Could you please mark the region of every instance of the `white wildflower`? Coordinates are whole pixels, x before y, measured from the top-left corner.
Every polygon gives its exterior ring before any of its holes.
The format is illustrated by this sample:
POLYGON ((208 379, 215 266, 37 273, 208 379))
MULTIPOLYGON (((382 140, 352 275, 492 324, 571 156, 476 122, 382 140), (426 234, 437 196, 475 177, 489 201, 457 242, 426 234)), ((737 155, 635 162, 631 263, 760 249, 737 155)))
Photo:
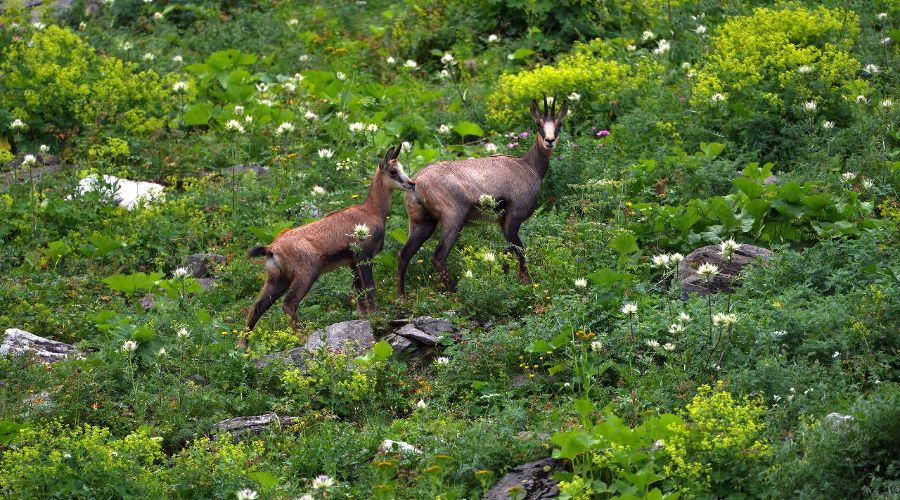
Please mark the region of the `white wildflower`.
POLYGON ((183 57, 180 55, 174 55, 171 60, 176 63, 183 63, 183 57))
POLYGON ((652 257, 653 267, 660 267, 669 268, 671 261, 671 256, 667 254, 659 254, 652 257))
POLYGON ((668 330, 670 334, 677 334, 682 332, 686 329, 685 328, 681 323, 675 323, 671 324, 668 330))
POLYGON ((258 92, 258 93, 263 94, 267 92, 269 88, 268 84, 264 82, 261 82, 256 84, 256 88, 258 92))
POLYGON ((580 100, 581 96, 581 95, 576 92, 573 92, 566 97, 571 101, 576 102, 580 100))
POLYGON ((358 122, 354 122, 349 125, 349 130, 352 132, 358 132, 362 131, 365 127, 364 123, 358 122))
POLYGON ((403 141, 402 143, 401 141, 401 150, 408 153, 412 151, 413 146, 411 142, 407 141, 403 141))
POLYGON ((386 63, 389 65, 392 65, 396 63, 396 59, 392 56, 388 56, 386 59, 386 63))
POLYGON ((657 42, 658 44, 657 48, 653 49, 653 54, 662 54, 667 52, 671 49, 671 44, 666 39, 662 39, 657 42))
POLYGON ((631 302, 627 302, 621 307, 620 311, 627 316, 633 315, 637 312, 638 308, 636 304, 631 302))
POLYGON ((167 355, 167 352, 165 348, 160 348, 157 352, 157 356, 161 357, 167 355))
POLYGON ((415 60, 409 59, 404 64, 405 67, 413 69, 417 68, 417 63, 415 60))
POLYGON ((238 133, 243 134, 245 130, 241 124, 236 120, 233 119, 226 122, 225 126, 226 130, 233 131, 238 133))
POLYGON ((136 342, 132 340, 128 340, 123 343, 121 347, 122 351, 130 353, 130 352, 134 352, 137 348, 138 346, 136 342))
POLYGON ((482 257, 483 262, 492 263, 496 261, 496 257, 494 253, 492 252, 485 252, 482 257))
POLYGON ((10 128, 14 130, 21 130, 25 128, 26 128, 26 124, 20 119, 19 120, 18 118, 13 120, 10 124, 10 128))
POLYGON ((339 71, 335 73, 336 78, 340 81, 342 81, 346 80, 346 74, 340 71, 339 71))
POLYGON ((823 129, 833 129, 835 125, 835 122, 826 120, 822 122, 822 125, 823 129))
POLYGON ((292 78, 295 82, 299 82, 303 81, 305 77, 303 75, 299 73, 295 73, 292 78))
POLYGON ((366 128, 369 132, 376 132, 378 129, 378 125, 373 123, 367 125, 366 128))
POLYGON ((736 242, 732 238, 724 241, 719 244, 720 252, 726 260, 730 260, 735 252, 739 250, 742 245, 736 242))
POLYGON ((421 399, 416 403, 416 407, 420 409, 424 409, 428 407, 428 404, 421 399))
POLYGON ((23 159, 21 163, 21 166, 25 167, 29 167, 33 166, 36 162, 36 158, 34 155, 30 154, 26 154, 23 159))
POLYGON ((180 81, 173 84, 172 88, 175 93, 183 93, 187 91, 188 87, 188 83, 183 81, 180 81))
POLYGON ((839 357, 841 353, 839 351, 835 351, 832 356, 832 358, 837 358, 839 357))
POLYGON ((591 341, 590 346, 591 350, 597 353, 601 351, 603 347, 603 343, 600 341, 591 341))
POLYGON ((257 101, 258 103, 269 107, 273 106, 273 101, 272 101, 268 99, 257 99, 257 101))
POLYGON ((843 180, 847 182, 851 182, 856 179, 857 175, 856 173, 852 172, 844 172, 841 176, 843 180))
POLYGON ((887 20, 888 16, 889 15, 885 12, 881 12, 876 16, 878 20, 883 21, 887 20))
POLYGON ((695 33, 699 35, 703 35, 707 33, 708 29, 706 26, 701 24, 697 26, 694 30, 695 33))
POLYGON ((474 273, 470 269, 465 271, 464 276, 469 279, 473 278, 474 277, 474 273))
POLYGON ((334 151, 330 149, 326 148, 322 148, 317 151, 318 156, 323 159, 329 159, 333 157, 334 153, 334 151))
POLYGON ((185 267, 179 267, 173 271, 173 276, 178 278, 182 278, 188 276, 189 272, 189 270, 185 267))
POLYGON ((675 265, 676 265, 684 260, 684 258, 683 254, 679 253, 674 253, 669 256, 670 257, 670 261, 675 265))
POLYGON ((583 278, 579 278, 575 280, 574 284, 576 288, 586 288, 587 286, 587 280, 583 278))
POLYGON ((489 142, 484 145, 486 151, 492 153, 497 151, 497 145, 489 142))
POLYGON ((654 39, 656 35, 651 31, 647 30, 642 33, 641 38, 642 41, 646 41, 654 39))
POLYGON ((369 237, 371 233, 370 228, 365 224, 359 224, 354 227, 353 236, 359 240, 363 240, 369 237))
POLYGON ((637 49, 636 45, 631 44, 627 44, 625 47, 626 51, 631 52, 635 51, 637 49))
POLYGON ((652 340, 647 340, 646 343, 647 346, 655 349, 656 348, 660 347, 660 343, 658 341, 654 340, 650 339, 652 340))
POLYGON ((807 74, 811 72, 812 71, 812 67, 808 65, 803 65, 797 68, 798 73, 803 74, 807 74))
POLYGON ((295 92, 296 92, 297 88, 296 84, 290 81, 288 81, 282 84, 282 88, 286 93, 290 93, 291 94, 295 92))
POLYGON ((322 187, 318 185, 314 185, 311 192, 314 195, 322 195, 326 194, 326 190, 322 187))
POLYGON ((688 323, 692 320, 691 316, 684 312, 680 312, 678 320, 682 323, 688 323))
POLYGON ((726 99, 725 95, 721 93, 715 93, 710 97, 710 101, 714 103, 721 102, 725 101, 726 99))
POLYGON ((289 122, 283 122, 276 128, 275 133, 278 136, 288 133, 294 132, 295 128, 293 124, 289 122))
POLYGON ((449 126, 445 124, 441 124, 437 129, 440 134, 449 134, 451 130, 449 126))
POLYGON ((718 267, 710 263, 704 263, 697 268, 697 273, 703 278, 708 281, 712 279, 719 271, 718 267))
POLYGON ((133 47, 133 43, 131 42, 126 42, 128 41, 124 42, 120 46, 123 51, 128 51, 132 49, 133 47))
POLYGON ((858 95, 856 98, 856 102, 859 103, 864 104, 868 103, 868 99, 864 96, 862 95, 858 95))
POLYGON ((495 43, 499 41, 500 39, 500 37, 499 36, 495 34, 492 34, 488 36, 487 41, 489 43, 495 43))
POLYGON ((803 103, 803 109, 808 112, 815 112, 817 108, 817 104, 816 101, 812 100, 811 101, 807 101, 803 103))
POLYGON ((875 64, 866 64, 863 69, 867 72, 872 74, 876 74, 880 73, 881 70, 879 66, 875 64))
POLYGON ((450 72, 446 69, 442 69, 439 73, 438 76, 442 79, 446 79, 451 77, 451 76, 450 72))
POLYGON ((319 116, 317 114, 309 110, 307 110, 304 116, 306 120, 312 121, 316 120, 319 116))
POLYGON ((253 122, 253 116, 248 114, 249 115, 246 115, 244 120, 246 124, 251 125, 253 122))
POLYGON ((298 23, 299 25, 299 20, 295 18, 292 18, 288 20, 287 23, 289 26, 296 26, 298 23))
POLYGON ((186 327, 182 327, 177 331, 176 336, 179 338, 185 338, 189 337, 190 334, 186 327))
POLYGON ((154 54, 150 53, 145 53, 142 57, 143 60, 147 61, 151 61, 155 60, 156 56, 154 54))
POLYGON ((669 351, 669 352, 674 351, 676 347, 674 343, 668 342, 662 346, 664 350, 669 351))
POLYGON ((455 63, 455 59, 453 55, 452 54, 448 52, 443 55, 440 60, 442 64, 447 65, 451 65, 455 63))
POLYGON ((163 19, 164 17, 163 13, 158 11, 153 14, 153 19, 158 21, 163 19))
POLYGON ((879 39, 880 44, 885 45, 889 44, 892 40, 890 37, 884 37, 879 39))
POLYGON ((435 364, 445 366, 443 365, 448 365, 450 361, 448 357, 441 356, 436 358, 435 360, 435 364))
POLYGON ((874 182, 870 179, 863 179, 862 184, 863 188, 867 190, 871 190, 874 186, 874 182))
POLYGON ((240 116, 243 115, 244 111, 244 107, 239 105, 238 105, 234 107, 234 113, 236 116, 240 116))
POLYGON ((237 500, 256 500, 258 497, 258 493, 252 489, 246 488, 247 489, 242 489, 236 492, 237 500))
POLYGON ((893 106, 893 101, 890 99, 885 99, 881 101, 881 106, 884 108, 889 108, 893 106))
POLYGON ((729 326, 734 324, 737 320, 736 314, 732 313, 715 313, 712 318, 713 324, 716 326, 729 326))
POLYGON ((46 144, 42 144, 41 146, 40 144, 39 150, 42 154, 46 154, 49 152, 50 148, 46 144))

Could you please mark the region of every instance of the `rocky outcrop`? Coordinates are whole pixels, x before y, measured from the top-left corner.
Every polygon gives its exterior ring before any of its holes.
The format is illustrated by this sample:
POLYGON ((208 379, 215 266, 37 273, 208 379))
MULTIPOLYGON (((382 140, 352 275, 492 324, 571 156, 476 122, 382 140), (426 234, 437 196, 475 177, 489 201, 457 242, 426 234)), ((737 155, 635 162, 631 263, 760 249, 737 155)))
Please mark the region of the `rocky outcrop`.
POLYGON ((773 254, 770 250, 752 245, 742 244, 734 254, 731 260, 724 259, 718 245, 711 245, 698 248, 685 257, 678 267, 678 274, 681 284, 682 295, 686 297, 689 293, 697 293, 703 295, 720 292, 730 292, 735 285, 735 280, 746 266, 753 264, 765 264, 773 254), (704 263, 709 263, 718 267, 718 273, 708 284, 697 272, 697 268, 704 263))
POLYGON ((288 426, 300 420, 298 417, 280 417, 274 413, 268 413, 258 416, 236 417, 219 422, 213 426, 213 432, 218 433, 222 431, 226 431, 230 433, 233 438, 237 438, 249 435, 257 434, 274 427, 276 428, 288 426))
POLYGON ((263 357, 256 361, 256 366, 261 369, 273 362, 281 362, 301 368, 305 365, 306 358, 323 348, 335 352, 347 352, 357 355, 361 355, 369 351, 375 342, 370 321, 363 320, 354 320, 337 323, 330 325, 323 330, 317 330, 310 334, 304 345, 287 351, 263 357))
POLYGON ((526 463, 513 468, 509 473, 498 481, 487 493, 484 498, 488 500, 527 499, 525 500, 554 499, 560 494, 557 484, 552 478, 553 474, 564 470, 564 465, 562 461, 551 458, 546 458, 541 460, 526 463))
POLYGON ((71 358, 81 359, 83 355, 71 345, 65 343, 44 338, 16 328, 10 328, 5 331, 5 336, 0 349, 0 355, 4 356, 13 355, 31 355, 40 362, 48 364, 71 358))
POLYGON ((187 256, 184 261, 183 267, 187 269, 190 276, 200 279, 207 278, 214 278, 216 269, 221 266, 225 265, 227 261, 226 257, 221 255, 209 253, 199 253, 187 256))

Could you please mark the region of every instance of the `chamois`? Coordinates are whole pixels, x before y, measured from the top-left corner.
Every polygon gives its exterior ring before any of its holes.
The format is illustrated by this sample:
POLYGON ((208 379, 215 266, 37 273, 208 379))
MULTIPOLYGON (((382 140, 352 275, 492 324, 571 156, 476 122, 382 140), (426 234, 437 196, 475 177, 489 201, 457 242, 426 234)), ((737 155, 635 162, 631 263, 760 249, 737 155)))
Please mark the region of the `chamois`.
POLYGON ((440 238, 432 258, 440 279, 449 291, 455 291, 455 283, 447 268, 447 258, 463 227, 468 222, 478 218, 478 206, 483 195, 490 195, 497 203, 501 228, 509 245, 508 251, 516 255, 518 262, 518 275, 522 281, 528 283, 530 279, 519 231, 521 225, 534 212, 542 180, 548 169, 552 151, 557 143, 563 120, 568 110, 568 103, 564 102, 557 113, 555 98, 549 106, 545 95, 543 113, 539 113, 538 102, 531 100, 531 114, 537 126, 536 142, 523 157, 495 155, 483 158, 432 163, 413 176, 417 188, 405 194, 405 203, 409 220, 408 239, 398 256, 398 291, 401 296, 405 293, 405 274, 409 261, 432 234, 439 222, 441 226, 440 238))
POLYGON ((377 169, 364 202, 330 213, 320 220, 281 232, 269 245, 251 248, 247 253, 248 257, 266 256, 267 279, 258 299, 248 315, 245 334, 240 337, 238 347, 247 348, 246 331, 252 330, 261 316, 286 292, 283 309, 296 325, 296 307, 320 275, 342 266, 350 266, 354 274, 353 288, 362 298, 358 303, 359 310, 365 314, 375 310, 375 295, 371 259, 382 250, 385 236, 385 221, 389 212, 392 190, 397 189, 413 190, 416 185, 405 173, 397 158, 401 150, 399 145, 394 148, 389 148, 377 169))

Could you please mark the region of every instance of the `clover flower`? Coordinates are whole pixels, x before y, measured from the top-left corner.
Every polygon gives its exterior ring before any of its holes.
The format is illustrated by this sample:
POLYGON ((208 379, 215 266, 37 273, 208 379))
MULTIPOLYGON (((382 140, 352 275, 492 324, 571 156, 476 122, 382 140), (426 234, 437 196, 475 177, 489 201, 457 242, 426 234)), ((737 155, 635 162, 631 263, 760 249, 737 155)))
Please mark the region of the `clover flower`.
POLYGON ((489 142, 485 144, 485 150, 491 153, 496 152, 498 148, 496 144, 489 142))
POLYGON ((373 123, 367 125, 366 128, 369 132, 376 132, 378 129, 378 125, 373 123))
POLYGON ((671 256, 667 254, 659 254, 652 257, 653 267, 660 267, 669 268, 671 261, 671 256))
POLYGON ((650 339, 652 340, 648 340, 645 342, 647 346, 655 349, 656 348, 660 347, 660 343, 658 341, 654 340, 650 339))
POLYGON ((676 347, 674 343, 668 342, 662 346, 664 350, 669 351, 669 352, 674 351, 676 347))
POLYGON ((334 479, 326 475, 318 475, 313 481, 311 486, 315 489, 326 489, 332 487, 335 483, 334 479))
POLYGON ((656 35, 651 31, 647 30, 642 33, 641 38, 642 41, 646 41, 654 39, 656 35))
POLYGON ((318 117, 318 115, 310 110, 307 110, 304 116, 304 118, 310 121, 315 121, 318 117))
POLYGON ((720 252, 725 259, 730 260, 735 252, 740 249, 742 245, 736 242, 732 239, 723 241, 719 244, 720 252))
POLYGON ((181 278, 185 277, 189 274, 189 270, 185 267, 179 267, 173 271, 173 276, 177 278, 181 278))
POLYGON ((322 148, 317 151, 318 156, 323 159, 329 159, 333 157, 334 153, 334 151, 330 149, 326 148, 322 148))
POLYGON ((437 129, 440 134, 449 134, 451 130, 449 126, 445 124, 441 124, 437 129))
POLYGON ((50 148, 46 144, 42 144, 41 146, 40 144, 39 150, 42 154, 46 154, 49 152, 50 148))
POLYGON ((314 195, 322 195, 326 194, 326 190, 322 187, 318 185, 314 185, 311 192, 314 195))
POLYGON ((440 60, 442 64, 447 65, 451 65, 455 63, 455 59, 453 55, 452 54, 448 52, 443 55, 440 60))
POLYGON ((23 167, 29 167, 33 166, 36 162, 36 158, 34 155, 30 154, 26 154, 23 159, 21 163, 22 168, 23 167))
POLYGON ((669 333, 673 334, 677 334, 682 332, 686 329, 685 328, 681 323, 672 323, 668 329, 669 333))
POLYGON ((179 338, 186 338, 190 336, 190 334, 186 327, 182 327, 177 331, 176 336, 179 338))
POLYGON ((396 63, 396 59, 392 56, 388 56, 386 59, 386 63, 389 65, 393 65, 396 63))
POLYGON ((365 127, 365 124, 364 124, 360 122, 354 122, 349 125, 349 130, 352 132, 358 132, 362 131, 365 127))
POLYGON ((128 353, 134 352, 137 348, 138 346, 136 342, 132 340, 126 340, 122 345, 121 350, 128 353))
POLYGON ((26 128, 26 124, 20 119, 16 118, 10 124, 10 128, 14 130, 21 130, 26 128))
POLYGON ((627 302, 621 307, 620 311, 627 316, 633 315, 637 312, 638 308, 636 304, 631 302, 627 302))
POLYGON ((592 341, 590 345, 591 350, 598 354, 602 349, 604 344, 600 341, 592 341))
POLYGON ((346 80, 346 74, 340 71, 339 71, 335 73, 336 78, 340 81, 342 81, 346 80))
POLYGON ((691 316, 684 312, 680 312, 679 315, 678 321, 682 323, 688 323, 692 320, 691 316))
POLYGON ((404 66, 408 68, 413 69, 417 68, 417 63, 415 60, 409 59, 404 64, 404 66))
POLYGON ((579 278, 575 280, 574 284, 576 288, 586 288, 587 286, 587 280, 583 278, 579 278))
POLYGON ((673 264, 674 265, 676 265, 684 260, 684 255, 680 253, 674 253, 669 256, 670 260, 673 264))

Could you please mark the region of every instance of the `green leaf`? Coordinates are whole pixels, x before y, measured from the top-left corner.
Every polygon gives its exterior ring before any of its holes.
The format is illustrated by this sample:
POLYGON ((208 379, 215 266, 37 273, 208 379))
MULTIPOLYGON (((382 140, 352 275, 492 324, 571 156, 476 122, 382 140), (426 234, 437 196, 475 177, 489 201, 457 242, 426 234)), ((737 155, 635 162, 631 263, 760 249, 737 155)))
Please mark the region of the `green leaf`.
POLYGON ((0 444, 6 444, 12 441, 18 434, 20 430, 28 428, 30 426, 13 421, 5 420, 0 420, 0 444))
POLYGON ((374 353, 377 360, 383 360, 389 358, 393 353, 393 347, 387 342, 382 340, 378 342, 373 346, 372 351, 374 353))
POLYGON ((460 137, 464 138, 467 136, 473 136, 480 137, 484 135, 484 132, 480 126, 472 122, 468 121, 462 121, 451 127, 460 137))
POLYGON ((135 327, 130 336, 135 340, 139 342, 149 342, 155 338, 155 332, 150 328, 146 326, 142 325, 142 326, 135 327))
POLYGON ((518 48, 513 54, 513 60, 520 60, 525 59, 535 54, 534 50, 526 48, 518 48))
POLYGON ((272 473, 265 471, 258 471, 247 474, 247 477, 259 483, 263 490, 267 490, 277 485, 279 481, 272 473))
POLYGON ((406 244, 408 237, 407 230, 403 228, 395 228, 388 233, 393 239, 402 244, 406 244))
POLYGON ((612 288, 620 284, 626 283, 631 276, 628 274, 615 271, 609 268, 603 268, 587 275, 586 278, 597 285, 607 288, 612 288))
POLYGON ((129 295, 140 289, 149 289, 157 281, 163 277, 163 273, 156 273, 146 274, 142 272, 131 274, 117 274, 106 277, 102 281, 114 290, 122 292, 129 295))
POLYGON ((747 195, 751 200, 759 198, 763 191, 764 187, 748 177, 740 177, 732 179, 732 183, 739 189, 747 195))
POLYGON ((700 148, 703 152, 706 159, 710 160, 720 155, 725 148, 725 144, 716 142, 710 143, 701 142, 700 148))
POLYGON ((822 193, 820 194, 816 194, 805 196, 801 199, 802 203, 814 212, 817 212, 833 203, 834 199, 832 195, 827 193, 822 193))
POLYGON ((184 115, 184 120, 185 124, 190 126, 207 125, 212 116, 213 105, 210 103, 194 103, 186 107, 184 115))
POLYGON ((610 242, 610 248, 616 250, 620 255, 624 255, 636 252, 639 249, 636 243, 637 241, 636 237, 630 233, 621 233, 610 242))

